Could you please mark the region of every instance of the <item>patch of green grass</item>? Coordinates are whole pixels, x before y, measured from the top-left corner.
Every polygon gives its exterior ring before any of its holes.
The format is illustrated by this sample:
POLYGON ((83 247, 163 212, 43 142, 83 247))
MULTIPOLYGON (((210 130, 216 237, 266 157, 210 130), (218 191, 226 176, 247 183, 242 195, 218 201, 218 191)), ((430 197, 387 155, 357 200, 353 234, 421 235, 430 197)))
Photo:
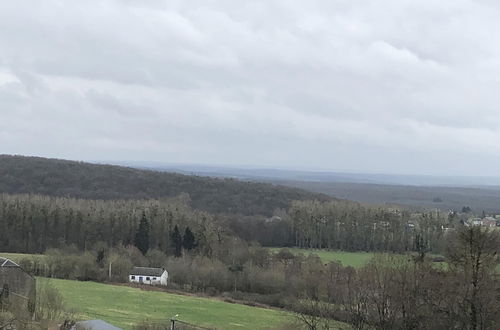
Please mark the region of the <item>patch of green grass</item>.
MULTIPOLYGON (((365 252, 355 252, 335 251, 314 249, 288 248, 294 255, 301 254, 307 256, 311 254, 315 254, 319 256, 323 262, 327 263, 332 261, 336 261, 340 262, 345 266, 350 266, 358 268, 366 264, 374 255, 373 253, 365 252)), ((281 248, 270 248, 270 250, 274 252, 278 252, 281 248)))
POLYGON ((215 327, 219 329, 271 329, 294 321, 294 316, 290 313, 274 309, 268 309, 224 302, 219 300, 154 291, 146 291, 130 287, 105 284, 54 279, 39 279, 39 281, 48 280, 58 289, 69 307, 75 310, 82 319, 102 319, 125 329, 131 329, 137 324, 144 320, 165 320, 166 325, 170 318, 178 314, 178 319, 194 324, 209 327, 215 327))
MULTIPOLYGON (((301 254, 307 256, 311 254, 315 254, 319 256, 323 262, 327 263, 333 261, 340 261, 343 266, 351 266, 355 268, 359 268, 366 264, 375 254, 366 252, 355 252, 335 251, 315 249, 288 248, 292 253, 296 255, 301 254)), ((433 262, 434 266, 438 269, 447 270, 448 266, 447 262, 433 262)), ((276 254, 281 248, 270 247, 269 249, 276 254)), ((500 263, 495 267, 496 273, 500 274, 500 263)), ((441 255, 437 254, 428 254, 429 257, 442 257, 441 255)))
POLYGON ((36 254, 32 254, 12 253, 6 253, 0 252, 0 257, 6 258, 11 260, 17 263, 22 259, 31 258, 43 258, 46 256, 42 255, 36 254))

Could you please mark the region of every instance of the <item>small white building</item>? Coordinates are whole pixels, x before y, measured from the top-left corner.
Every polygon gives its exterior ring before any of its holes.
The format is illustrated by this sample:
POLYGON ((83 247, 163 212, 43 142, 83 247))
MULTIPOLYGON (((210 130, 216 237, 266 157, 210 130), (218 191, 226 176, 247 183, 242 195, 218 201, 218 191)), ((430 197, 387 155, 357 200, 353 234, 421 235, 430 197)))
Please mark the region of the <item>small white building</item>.
POLYGON ((155 285, 161 285, 166 286, 168 279, 168 272, 163 268, 136 267, 134 267, 130 273, 129 278, 129 282, 133 283, 137 283, 155 285))

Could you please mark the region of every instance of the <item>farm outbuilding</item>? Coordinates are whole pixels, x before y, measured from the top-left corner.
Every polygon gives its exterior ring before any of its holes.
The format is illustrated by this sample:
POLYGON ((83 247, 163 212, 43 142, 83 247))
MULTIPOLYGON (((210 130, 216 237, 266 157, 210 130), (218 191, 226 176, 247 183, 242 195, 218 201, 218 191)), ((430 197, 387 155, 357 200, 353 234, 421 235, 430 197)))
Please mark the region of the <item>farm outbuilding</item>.
POLYGON ((155 285, 161 285, 166 286, 168 279, 168 272, 163 268, 136 267, 134 267, 130 273, 129 278, 129 282, 136 283, 155 285))
POLYGON ((26 309, 29 313, 33 313, 34 311, 36 295, 36 282, 35 278, 24 270, 17 264, 11 260, 6 258, 0 257, 0 303, 7 305, 14 306, 19 312, 19 308, 26 309))

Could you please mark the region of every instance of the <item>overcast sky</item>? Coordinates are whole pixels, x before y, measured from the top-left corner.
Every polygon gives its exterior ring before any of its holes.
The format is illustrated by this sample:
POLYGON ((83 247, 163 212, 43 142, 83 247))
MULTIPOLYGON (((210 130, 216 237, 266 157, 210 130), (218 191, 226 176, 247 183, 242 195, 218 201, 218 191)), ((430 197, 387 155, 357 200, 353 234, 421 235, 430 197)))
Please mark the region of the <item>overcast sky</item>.
POLYGON ((500 1, 433 0, 297 1, 288 0, 110 1, 17 0, 0 2, 0 153, 31 155, 83 160, 146 161, 392 173, 475 175, 500 175, 500 1))

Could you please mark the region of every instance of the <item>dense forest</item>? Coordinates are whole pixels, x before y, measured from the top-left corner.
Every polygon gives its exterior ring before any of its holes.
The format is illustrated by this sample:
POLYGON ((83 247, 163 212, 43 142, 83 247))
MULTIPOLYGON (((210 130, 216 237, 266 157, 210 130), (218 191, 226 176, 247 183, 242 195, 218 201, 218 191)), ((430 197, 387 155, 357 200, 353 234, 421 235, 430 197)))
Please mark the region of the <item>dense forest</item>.
POLYGON ((246 182, 230 179, 219 179, 129 168, 120 166, 102 165, 71 161, 33 157, 0 155, 0 192, 13 194, 26 193, 52 196, 110 200, 117 199, 142 199, 175 197, 183 193, 189 196, 191 206, 196 209, 208 211, 214 213, 228 213, 248 215, 261 215, 270 216, 276 208, 288 208, 293 200, 306 200, 310 199, 331 200, 332 198, 322 194, 309 192, 301 189, 274 185, 269 183, 256 183, 246 182))
MULTIPOLYGON (((216 223, 208 213, 192 210, 183 199, 137 201, 127 200, 107 201, 61 198, 33 195, 10 195, 2 194, 0 198, 0 250, 5 251, 37 253, 41 253, 50 248, 57 248, 73 246, 80 250, 87 250, 98 244, 103 244, 107 246, 128 245, 133 245, 136 233, 143 218, 147 219, 148 227, 148 246, 167 252, 170 245, 170 236, 176 224, 184 228, 190 226, 196 231, 198 241, 203 242, 202 235, 207 236, 212 235, 215 229, 208 228, 216 223)), ((205 243, 203 247, 208 247, 210 243, 205 243)))
POLYGON ((322 248, 352 251, 358 250, 365 251, 388 251, 393 252, 416 251, 440 251, 442 247, 443 228, 449 224, 448 215, 438 212, 411 213, 405 210, 371 207, 352 202, 344 201, 322 202, 314 201, 296 201, 288 211, 294 235, 294 246, 310 248, 322 248))
POLYGON ((397 205, 409 208, 418 209, 439 209, 444 211, 451 210, 459 211, 465 206, 469 206, 474 213, 480 214, 483 210, 488 213, 493 214, 500 214, 500 186, 491 184, 489 185, 469 185, 455 186, 443 185, 439 186, 423 185, 401 185, 343 182, 337 182, 273 180, 272 183, 304 189, 315 192, 322 193, 339 198, 356 201, 364 203, 375 204, 397 205))
POLYGON ((298 201, 293 203, 289 210, 278 210, 273 218, 212 214, 191 208, 185 194, 175 198, 155 200, 93 200, 33 195, 16 195, 0 194, 0 251, 42 253, 49 248, 61 248, 72 245, 81 250, 86 250, 99 243, 109 247, 136 245, 135 238, 140 229, 147 230, 147 247, 143 252, 149 249, 156 249, 172 255, 174 228, 183 231, 189 228, 196 240, 198 253, 211 257, 213 252, 220 248, 220 243, 232 236, 250 243, 255 242, 268 246, 294 246, 310 248, 324 248, 353 251, 379 251, 400 252, 413 251, 438 252, 442 251, 443 225, 449 225, 449 217, 436 212, 413 214, 403 211, 364 206, 357 203, 342 201, 321 202, 315 201, 298 201))

